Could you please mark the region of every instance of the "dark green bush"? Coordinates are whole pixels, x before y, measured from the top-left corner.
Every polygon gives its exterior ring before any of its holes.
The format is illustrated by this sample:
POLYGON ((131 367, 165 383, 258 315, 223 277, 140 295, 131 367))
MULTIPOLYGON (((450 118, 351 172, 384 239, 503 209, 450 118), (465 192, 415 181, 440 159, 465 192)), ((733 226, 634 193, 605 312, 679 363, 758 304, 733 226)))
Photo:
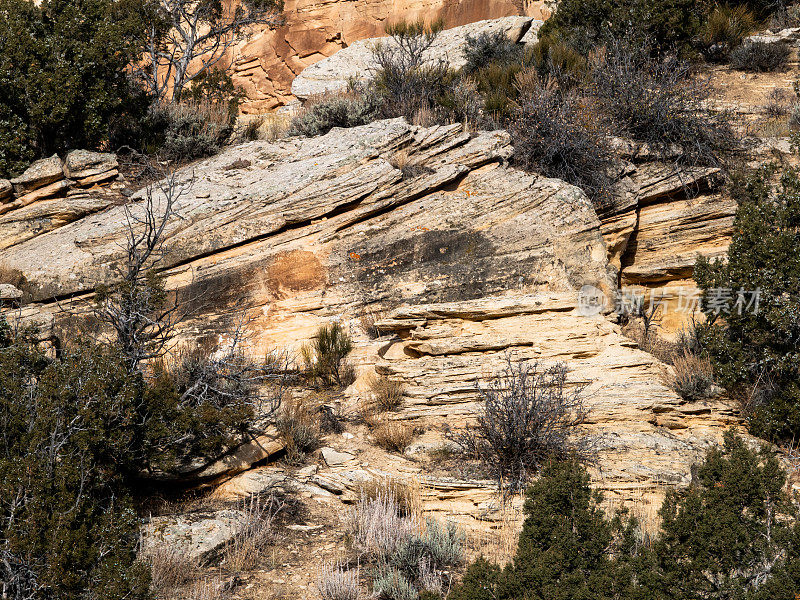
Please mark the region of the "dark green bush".
POLYGON ((544 23, 539 33, 540 38, 550 38, 558 40, 586 55, 594 48, 614 39, 627 39, 634 45, 648 39, 657 40, 654 50, 684 50, 697 32, 703 9, 702 4, 689 0, 632 0, 628 2, 619 2, 615 0, 561 0, 554 14, 544 23))
POLYGON ((128 372, 123 361, 102 349, 82 348, 53 361, 36 348, 34 336, 26 334, 8 337, 0 346, 0 435, 2 439, 0 458, 0 579, 8 598, 82 599, 89 597, 115 599, 148 597, 149 573, 134 561, 138 537, 138 520, 132 504, 129 485, 143 462, 144 417, 142 399, 144 388, 141 378, 128 372))
POLYGON ((347 128, 367 124, 377 118, 379 105, 376 97, 372 94, 351 92, 350 94, 325 98, 313 104, 301 115, 294 118, 287 134, 292 135, 300 135, 311 137, 325 134, 335 127, 347 128))
POLYGON ((134 0, 46 0, 36 3, 19 0, 5 0, 0 9, 0 176, 9 176, 20 172, 30 160, 74 148, 98 148, 109 138, 113 121, 141 119, 150 103, 130 81, 128 74, 130 64, 138 58, 144 36, 144 3, 134 0))
POLYGON ((771 171, 762 171, 733 186, 734 196, 739 204, 734 225, 734 232, 726 261, 700 259, 696 265, 694 277, 703 293, 703 310, 709 321, 697 330, 701 346, 712 361, 717 380, 735 395, 741 398, 751 433, 773 441, 790 441, 800 437, 800 316, 797 311, 800 295, 800 178, 795 170, 786 170, 775 189, 769 183, 771 171), (759 292, 757 308, 749 292, 759 292))
POLYGON ((517 63, 522 63, 525 52, 524 45, 513 42, 504 32, 500 31, 491 34, 484 32, 477 36, 467 35, 465 41, 463 52, 467 63, 463 68, 464 73, 470 74, 489 65, 507 65, 517 63))
POLYGON ((730 64, 734 69, 753 72, 768 72, 777 70, 785 66, 790 53, 788 46, 780 42, 770 43, 757 41, 743 44, 733 50, 730 54, 730 64))
POLYGON ((524 507, 526 517, 514 561, 502 570, 481 558, 469 567, 462 582, 453 588, 448 600, 573 600, 719 600, 794 600, 800 576, 800 526, 795 521, 797 510, 785 489, 786 475, 769 449, 751 450, 742 439, 726 431, 724 447, 709 450, 690 487, 669 492, 661 508, 662 530, 655 540, 646 541, 640 535, 636 521, 620 513, 609 520, 599 507, 600 495, 590 490, 588 473, 576 462, 554 463, 544 469, 541 478, 529 489, 524 507))

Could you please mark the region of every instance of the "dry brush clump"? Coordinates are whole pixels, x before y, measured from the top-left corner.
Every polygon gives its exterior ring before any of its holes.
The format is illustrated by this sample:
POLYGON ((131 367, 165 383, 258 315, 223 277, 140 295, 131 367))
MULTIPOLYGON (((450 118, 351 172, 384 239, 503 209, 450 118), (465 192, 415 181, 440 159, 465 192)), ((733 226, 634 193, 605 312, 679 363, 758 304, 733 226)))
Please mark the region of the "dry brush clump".
POLYGON ((417 598, 419 594, 427 592, 441 595, 449 587, 454 569, 464 561, 465 536, 452 522, 445 525, 428 518, 423 524, 415 514, 403 514, 400 506, 390 495, 380 495, 371 499, 363 494, 350 513, 347 524, 347 530, 354 548, 361 560, 365 560, 374 566, 376 574, 373 583, 373 592, 376 597, 392 600, 404 600, 409 597, 417 598))
POLYGON ((382 418, 377 423, 372 430, 372 436, 376 445, 390 452, 404 453, 414 437, 414 427, 400 422, 382 418))
POLYGON ((371 396, 371 402, 367 404, 374 410, 380 412, 385 412, 397 410, 401 406, 403 397, 404 387, 403 383, 396 379, 391 379, 386 376, 376 375, 369 379, 369 389, 371 396))
POLYGON ((324 563, 321 569, 321 573, 316 583, 316 588, 322 600, 358 600, 362 597, 360 587, 360 568, 346 569, 342 565, 335 566, 329 563, 324 563))
POLYGON ((306 455, 319 447, 321 438, 320 409, 319 405, 306 398, 292 398, 284 401, 277 415, 275 424, 283 439, 286 449, 286 460, 292 464, 301 464, 305 459, 306 455))
POLYGON ((790 54, 789 46, 781 42, 771 43, 767 42, 756 41, 744 43, 730 53, 730 65, 737 70, 753 72, 769 72, 779 70, 785 66, 790 54))
POLYGON ((673 358, 671 370, 666 368, 663 375, 664 382, 682 397, 688 400, 698 400, 708 396, 714 383, 712 365, 709 359, 697 355, 689 351, 685 350, 673 358))
POLYGON ((390 476, 373 477, 359 485, 359 497, 368 500, 373 500, 379 498, 390 498, 396 505, 398 510, 402 516, 415 515, 419 516, 421 512, 421 493, 418 479, 411 481, 390 476))
POLYGON ((250 570, 260 563, 264 550, 277 541, 276 520, 285 506, 282 500, 274 494, 266 494, 251 497, 243 501, 244 518, 239 528, 231 539, 226 545, 223 552, 223 564, 227 570, 237 573, 250 570))
POLYGON ((513 362, 509 356, 505 369, 485 387, 478 387, 480 406, 476 415, 476 422, 457 432, 448 432, 448 438, 459 447, 465 455, 482 461, 505 494, 514 493, 524 488, 530 477, 545 462, 552 459, 561 460, 577 455, 587 457, 588 449, 583 442, 574 439, 574 428, 583 423, 587 414, 583 385, 570 385, 567 381, 568 366, 561 362, 548 367, 540 363, 513 362))

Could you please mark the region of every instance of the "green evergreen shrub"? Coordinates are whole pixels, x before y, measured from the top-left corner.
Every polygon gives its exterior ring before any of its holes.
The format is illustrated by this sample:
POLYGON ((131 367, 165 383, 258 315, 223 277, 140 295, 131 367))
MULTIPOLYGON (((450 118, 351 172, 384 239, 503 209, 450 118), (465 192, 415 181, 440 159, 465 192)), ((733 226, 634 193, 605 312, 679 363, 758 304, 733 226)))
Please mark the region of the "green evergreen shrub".
POLYGON ((703 309, 708 321, 697 329, 701 347, 712 362, 717 380, 741 401, 751 433, 772 441, 790 441, 800 436, 800 316, 797 311, 800 300, 800 181, 797 172, 790 169, 784 172, 775 187, 769 183, 773 171, 765 169, 743 179, 737 178, 731 190, 739 205, 734 224, 734 232, 726 260, 699 259, 695 266, 694 277, 703 294, 703 309))
POLYGON ((18 174, 30 160, 75 148, 98 148, 108 141, 115 122, 141 119, 150 101, 130 82, 129 67, 139 56, 145 33, 144 22, 148 4, 137 0, 48 0, 38 3, 21 0, 5 0, 0 8, 0 146, 0 177, 18 174))

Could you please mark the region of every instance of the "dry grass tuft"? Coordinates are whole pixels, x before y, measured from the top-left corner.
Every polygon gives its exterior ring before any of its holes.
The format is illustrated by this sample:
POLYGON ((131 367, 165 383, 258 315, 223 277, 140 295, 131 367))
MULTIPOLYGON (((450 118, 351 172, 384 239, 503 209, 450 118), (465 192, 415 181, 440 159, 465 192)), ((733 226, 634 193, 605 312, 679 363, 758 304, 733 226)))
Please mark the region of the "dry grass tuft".
POLYGON ((276 533, 274 525, 277 516, 283 508, 283 504, 274 496, 262 497, 255 496, 244 501, 245 520, 241 528, 226 546, 224 550, 223 563, 228 570, 237 573, 253 569, 260 563, 264 550, 276 540, 276 533))
POLYGON ((390 379, 385 376, 373 375, 369 381, 369 386, 372 397, 372 406, 374 410, 383 412, 395 410, 401 406, 403 395, 404 387, 401 381, 390 379))
POLYGON ((171 598, 177 590, 193 581, 197 575, 198 564, 191 560, 181 551, 167 544, 159 544, 150 548, 143 554, 142 559, 150 566, 151 576, 151 589, 157 598, 171 598))
POLYGON ((670 387, 682 397, 689 400, 697 400, 707 397, 713 384, 713 369, 710 361, 706 358, 702 358, 691 352, 686 350, 672 358, 672 369, 663 369, 662 376, 664 383, 670 387))
POLYGON ((320 577, 315 585, 322 600, 358 600, 362 597, 359 585, 360 572, 359 568, 346 570, 341 566, 335 566, 332 564, 326 563, 322 565, 320 577))
POLYGON ((319 406, 307 399, 299 398, 291 398, 283 401, 276 422, 276 427, 283 437, 286 448, 286 457, 288 462, 292 464, 302 463, 308 453, 316 449, 320 443, 321 432, 319 414, 319 406))
POLYGON ((422 499, 419 479, 407 480, 388 476, 372 478, 359 486, 359 497, 371 500, 379 498, 391 498, 403 516, 414 515, 419 519, 422 511, 422 499))
POLYGON ((382 420, 373 429, 372 434, 375 444, 387 451, 392 452, 403 453, 410 444, 414 436, 414 431, 413 427, 394 421, 382 420))

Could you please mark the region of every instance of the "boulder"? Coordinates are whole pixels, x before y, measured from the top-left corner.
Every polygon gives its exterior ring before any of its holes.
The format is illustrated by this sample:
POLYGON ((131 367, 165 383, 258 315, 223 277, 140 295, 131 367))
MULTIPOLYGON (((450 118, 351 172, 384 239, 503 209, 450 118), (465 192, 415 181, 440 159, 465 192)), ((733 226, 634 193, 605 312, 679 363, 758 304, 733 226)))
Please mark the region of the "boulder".
POLYGON ((325 462, 329 466, 340 466, 355 458, 354 455, 347 452, 341 452, 329 447, 322 447, 320 451, 325 462))
MULTIPOLYGON (((351 80, 366 80, 372 77, 377 67, 373 57, 373 51, 377 45, 392 47, 397 44, 389 36, 358 41, 332 55, 304 69, 292 82, 292 93, 303 101, 311 96, 346 89, 351 80)), ((440 33, 433 44, 425 53, 425 59, 432 64, 443 62, 455 70, 463 67, 466 62, 463 51, 467 36, 475 37, 483 33, 504 32, 513 42, 519 42, 525 37, 525 42, 531 41, 542 22, 529 17, 511 17, 480 21, 446 30, 440 33)))
POLYGON ((67 177, 74 179, 79 186, 87 186, 114 178, 118 176, 118 162, 115 154, 95 152, 84 150, 73 150, 67 154, 64 165, 64 170, 67 177))
POLYGON ((64 179, 64 174, 62 162, 58 155, 55 154, 48 158, 38 160, 33 163, 18 177, 11 180, 17 195, 20 196, 24 195, 64 179))
POLYGON ((18 303, 22 298, 23 292, 16 287, 10 284, 0 283, 0 306, 4 303, 18 303))
POLYGON ((234 537, 246 523, 246 512, 228 509, 209 513, 195 513, 152 517, 141 529, 141 554, 158 557, 160 552, 165 552, 171 555, 180 557, 189 563, 208 559, 234 537))

